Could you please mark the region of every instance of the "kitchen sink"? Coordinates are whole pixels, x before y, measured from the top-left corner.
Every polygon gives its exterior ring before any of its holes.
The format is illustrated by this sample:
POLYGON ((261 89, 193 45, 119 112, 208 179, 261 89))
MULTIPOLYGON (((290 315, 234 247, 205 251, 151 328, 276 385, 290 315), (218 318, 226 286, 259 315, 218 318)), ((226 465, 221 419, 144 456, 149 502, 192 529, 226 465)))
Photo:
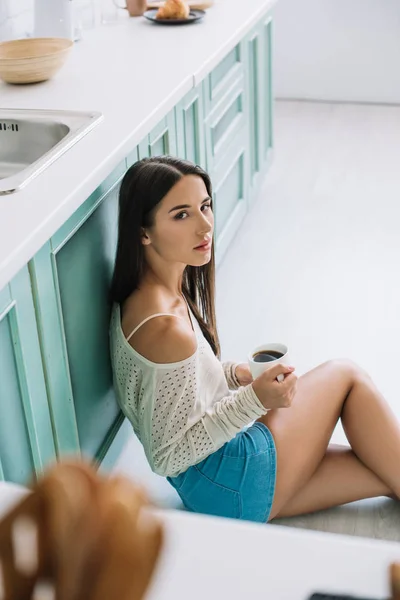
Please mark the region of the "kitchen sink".
POLYGON ((85 135, 103 119, 102 114, 97 112, 84 112, 49 110, 13 109, 0 109, 0 195, 10 194, 19 190, 45 169, 85 135))

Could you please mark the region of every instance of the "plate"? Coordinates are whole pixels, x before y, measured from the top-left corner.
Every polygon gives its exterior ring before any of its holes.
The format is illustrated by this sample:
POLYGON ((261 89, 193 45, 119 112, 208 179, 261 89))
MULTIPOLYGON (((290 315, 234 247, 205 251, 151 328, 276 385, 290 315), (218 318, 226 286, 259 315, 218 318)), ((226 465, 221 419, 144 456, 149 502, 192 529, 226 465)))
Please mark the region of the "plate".
POLYGON ((153 21, 154 23, 161 24, 169 25, 188 24, 193 22, 198 21, 204 17, 206 13, 204 10, 194 9, 190 10, 189 17, 186 19, 156 19, 155 15, 158 11, 158 9, 152 9, 144 12, 143 16, 149 20, 153 21))

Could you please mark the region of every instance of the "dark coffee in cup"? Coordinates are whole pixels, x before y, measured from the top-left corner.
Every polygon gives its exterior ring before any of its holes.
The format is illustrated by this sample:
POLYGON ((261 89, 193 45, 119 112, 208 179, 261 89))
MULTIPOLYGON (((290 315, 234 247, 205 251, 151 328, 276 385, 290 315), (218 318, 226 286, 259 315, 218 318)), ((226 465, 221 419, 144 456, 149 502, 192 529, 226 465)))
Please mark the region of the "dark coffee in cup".
POLYGON ((283 353, 273 350, 269 350, 265 349, 267 350, 262 350, 255 353, 252 357, 255 362, 264 362, 262 363, 274 361, 278 359, 283 357, 283 353))

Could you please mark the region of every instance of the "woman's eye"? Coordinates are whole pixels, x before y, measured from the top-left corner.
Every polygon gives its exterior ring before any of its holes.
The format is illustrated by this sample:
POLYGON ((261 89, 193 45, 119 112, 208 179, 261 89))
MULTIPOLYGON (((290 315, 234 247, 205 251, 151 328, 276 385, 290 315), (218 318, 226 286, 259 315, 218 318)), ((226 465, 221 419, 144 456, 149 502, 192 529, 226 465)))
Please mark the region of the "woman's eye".
MULTIPOLYGON (((182 217, 182 215, 186 215, 189 214, 185 211, 184 211, 174 216, 175 220, 183 220, 182 217)), ((205 208, 211 208, 211 204, 204 204, 203 206, 202 204, 202 209, 205 208)))
POLYGON ((182 212, 178 214, 174 217, 176 221, 177 220, 183 220, 181 219, 182 215, 187 214, 185 210, 184 212, 182 212))

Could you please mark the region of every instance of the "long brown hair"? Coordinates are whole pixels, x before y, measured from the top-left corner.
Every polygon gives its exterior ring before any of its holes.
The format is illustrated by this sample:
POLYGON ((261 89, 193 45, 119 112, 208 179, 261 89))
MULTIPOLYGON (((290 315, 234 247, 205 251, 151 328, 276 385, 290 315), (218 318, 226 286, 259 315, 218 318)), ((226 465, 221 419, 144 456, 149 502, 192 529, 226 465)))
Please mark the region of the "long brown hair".
MULTIPOLYGON (((144 248, 141 239, 141 229, 153 226, 156 207, 170 190, 184 175, 197 175, 203 179, 208 195, 212 200, 212 187, 209 175, 201 167, 186 160, 168 156, 159 156, 140 160, 129 168, 122 181, 119 194, 119 209, 118 240, 114 270, 110 292, 110 301, 121 304, 138 288, 144 272, 145 264, 144 248)), ((202 331, 217 357, 220 358, 220 347, 216 324, 215 305, 215 257, 213 244, 210 262, 200 267, 187 265, 183 274, 182 291, 190 307, 198 321, 202 331)))

